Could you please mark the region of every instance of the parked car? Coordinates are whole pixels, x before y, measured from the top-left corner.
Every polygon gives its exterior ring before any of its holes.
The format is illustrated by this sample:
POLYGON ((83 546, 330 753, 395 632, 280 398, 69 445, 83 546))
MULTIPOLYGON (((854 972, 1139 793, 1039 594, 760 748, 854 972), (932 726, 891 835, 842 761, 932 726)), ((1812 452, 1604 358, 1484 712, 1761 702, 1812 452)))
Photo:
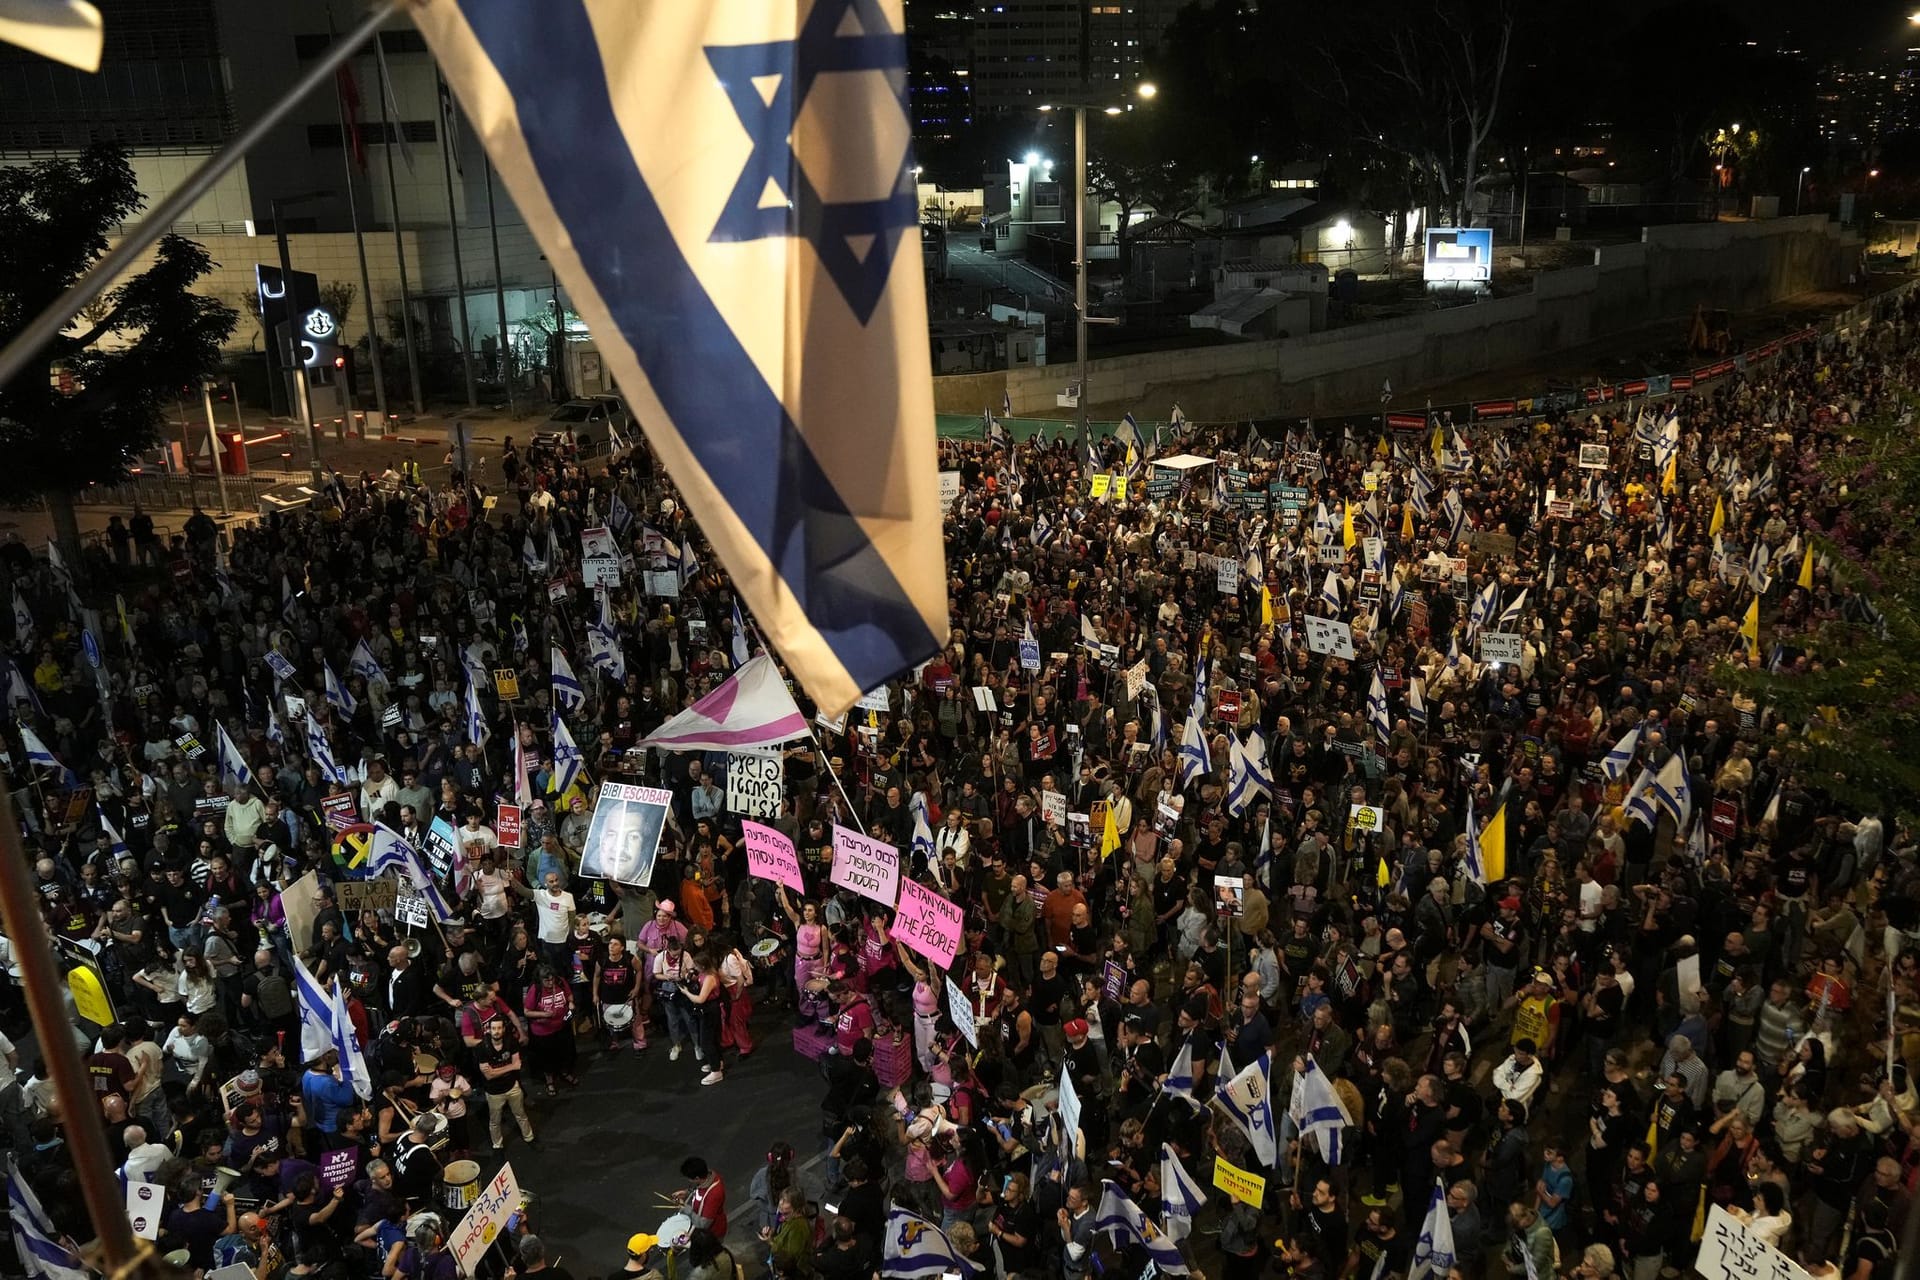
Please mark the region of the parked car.
POLYGON ((599 394, 566 401, 558 407, 533 435, 533 444, 554 447, 561 445, 570 437, 577 444, 580 456, 587 457, 609 454, 620 448, 631 447, 634 429, 632 416, 618 395, 599 394), (613 441, 617 434, 621 443, 613 441))

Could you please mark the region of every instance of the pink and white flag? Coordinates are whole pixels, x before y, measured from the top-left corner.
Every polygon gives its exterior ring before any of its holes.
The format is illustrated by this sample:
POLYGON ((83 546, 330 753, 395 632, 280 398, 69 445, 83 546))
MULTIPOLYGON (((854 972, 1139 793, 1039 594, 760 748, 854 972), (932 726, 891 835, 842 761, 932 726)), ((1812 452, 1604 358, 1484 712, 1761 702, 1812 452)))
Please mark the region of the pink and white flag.
POLYGON ((638 745, 665 750, 743 750, 777 745, 808 733, 806 723, 771 658, 762 653, 747 662, 731 677, 667 723, 638 745))

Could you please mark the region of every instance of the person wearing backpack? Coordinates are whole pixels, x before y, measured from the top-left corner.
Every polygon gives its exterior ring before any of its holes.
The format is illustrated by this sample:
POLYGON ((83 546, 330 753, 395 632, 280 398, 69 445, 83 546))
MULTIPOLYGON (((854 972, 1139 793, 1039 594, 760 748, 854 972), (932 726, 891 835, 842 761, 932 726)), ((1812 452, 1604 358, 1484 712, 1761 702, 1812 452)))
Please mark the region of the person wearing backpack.
POLYGON ((242 981, 241 1014, 244 1025, 256 1033, 298 1036, 298 1018, 291 984, 270 947, 255 951, 253 969, 242 981))

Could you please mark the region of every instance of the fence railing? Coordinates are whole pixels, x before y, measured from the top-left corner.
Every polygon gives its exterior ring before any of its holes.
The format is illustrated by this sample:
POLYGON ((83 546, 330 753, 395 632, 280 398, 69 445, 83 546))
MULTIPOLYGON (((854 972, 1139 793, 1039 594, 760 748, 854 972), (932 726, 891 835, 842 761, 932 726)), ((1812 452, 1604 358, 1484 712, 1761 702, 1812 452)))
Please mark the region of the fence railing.
MULTIPOLYGON (((220 506, 220 484, 214 476, 205 475, 168 474, 161 472, 144 472, 119 485, 93 485, 75 495, 76 503, 83 505, 141 506, 151 510, 187 508, 197 504, 209 512, 220 506)), ((228 506, 235 510, 256 510, 265 491, 302 478, 305 472, 283 474, 278 471, 226 477, 225 488, 228 506)))

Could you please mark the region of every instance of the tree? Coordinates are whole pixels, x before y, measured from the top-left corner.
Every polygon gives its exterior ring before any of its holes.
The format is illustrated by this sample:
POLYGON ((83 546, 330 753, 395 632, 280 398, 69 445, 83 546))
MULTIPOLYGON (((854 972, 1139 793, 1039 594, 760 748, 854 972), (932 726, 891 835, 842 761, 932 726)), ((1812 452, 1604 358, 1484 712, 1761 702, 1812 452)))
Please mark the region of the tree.
MULTIPOLYGON (((104 314, 95 310, 37 353, 34 363, 0 390, 0 452, 8 461, 0 477, 0 500, 46 499, 66 560, 78 573, 81 559, 72 495, 89 484, 122 482, 138 453, 159 440, 162 405, 184 386, 194 386, 219 368, 221 346, 233 331, 237 313, 221 301, 189 291, 212 265, 203 246, 170 233, 158 241, 153 263, 106 294, 104 314), (73 376, 74 394, 63 395, 52 377, 56 364, 73 376)), ((145 203, 123 150, 97 145, 75 158, 50 160, 0 171, 0 342, 11 340, 107 251, 110 233, 145 203)))
POLYGON ((350 281, 334 280, 320 286, 319 295, 322 305, 333 314, 340 331, 344 334, 349 324, 352 308, 358 293, 358 286, 350 281))
POLYGON ((1422 195, 1424 204, 1446 210, 1456 225, 1471 224, 1479 188, 1487 170, 1486 151, 1500 113, 1516 24, 1511 0, 1426 0, 1418 6, 1369 4, 1356 0, 1328 14, 1323 45, 1303 69, 1309 90, 1320 99, 1321 143, 1328 152, 1348 151, 1345 169, 1366 171, 1376 165, 1401 172, 1422 195))
POLYGON ((1787 661, 1781 673, 1737 668, 1726 673, 1729 680, 1798 731, 1785 744, 1801 779, 1844 804, 1885 815, 1920 816, 1920 758, 1912 749, 1920 737, 1920 549, 1910 514, 1920 507, 1920 454, 1911 448, 1912 419, 1920 398, 1908 396, 1900 410, 1856 422, 1841 447, 1828 450, 1816 468, 1795 478, 1802 489, 1821 493, 1816 509, 1826 512, 1813 545, 1828 559, 1830 586, 1815 583, 1825 607, 1801 625, 1762 617, 1763 646, 1783 645, 1787 661))
POLYGON ((1090 193, 1120 207, 1115 239, 1122 273, 1131 267, 1131 224, 1136 210, 1147 209, 1174 222, 1186 219, 1201 211, 1209 181, 1188 150, 1168 142, 1164 116, 1151 107, 1116 117, 1088 113, 1088 184, 1090 193))

